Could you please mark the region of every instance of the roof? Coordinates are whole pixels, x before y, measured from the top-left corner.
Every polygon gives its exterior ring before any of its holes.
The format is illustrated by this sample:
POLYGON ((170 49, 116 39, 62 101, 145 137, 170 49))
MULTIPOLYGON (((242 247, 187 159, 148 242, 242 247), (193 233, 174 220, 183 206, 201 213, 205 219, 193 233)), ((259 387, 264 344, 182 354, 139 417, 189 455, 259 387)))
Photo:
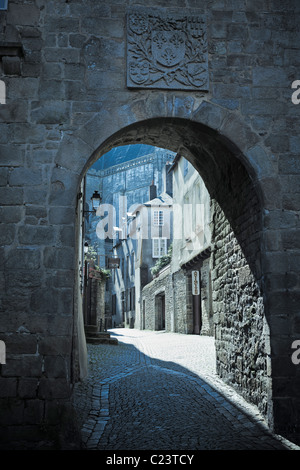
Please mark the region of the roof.
POLYGON ((95 170, 103 170, 126 162, 144 156, 154 154, 156 147, 148 145, 142 144, 135 144, 129 145, 116 147, 106 153, 101 157, 93 164, 91 168, 95 170))
POLYGON ((161 194, 155 198, 144 203, 143 205, 148 206, 171 206, 173 203, 173 199, 170 195, 166 193, 163 193, 161 194))
POLYGON ((131 214, 131 216, 136 216, 137 212, 139 212, 140 208, 143 207, 151 207, 155 206, 159 207, 163 206, 168 207, 173 205, 173 200, 171 196, 166 193, 162 193, 157 197, 151 200, 144 203, 139 204, 131 214))

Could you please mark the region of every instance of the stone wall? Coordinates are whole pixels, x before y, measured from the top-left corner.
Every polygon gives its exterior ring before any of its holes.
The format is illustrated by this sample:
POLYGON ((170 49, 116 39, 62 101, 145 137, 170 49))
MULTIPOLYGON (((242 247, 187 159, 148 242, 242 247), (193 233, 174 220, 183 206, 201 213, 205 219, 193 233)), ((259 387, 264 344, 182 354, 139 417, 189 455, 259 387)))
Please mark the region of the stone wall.
MULTIPOLYGON (((181 270, 174 272, 171 271, 171 265, 166 268, 163 268, 159 274, 148 284, 142 289, 142 304, 144 305, 145 325, 146 329, 157 330, 156 318, 157 314, 157 306, 156 297, 162 294, 165 296, 166 316, 165 330, 182 334, 194 334, 193 307, 192 282, 191 271, 181 270)), ((209 260, 205 260, 207 261, 205 268, 200 270, 202 311, 202 328, 200 334, 209 335, 213 335, 213 317, 212 306, 210 306, 210 289, 209 260)), ((137 326, 141 328, 142 322, 137 326)))
MULTIPOLYGON (((24 436, 37 437, 41 429, 61 429, 60 406, 69 401, 77 367, 80 324, 73 300, 77 296, 78 250, 75 239, 76 213, 80 183, 87 169, 102 155, 115 146, 141 142, 175 151, 182 150, 201 174, 212 198, 216 199, 230 224, 252 274, 262 291, 265 314, 270 332, 271 385, 269 389, 268 420, 277 432, 296 439, 300 435, 299 366, 291 361, 292 342, 300 337, 299 306, 299 194, 299 107, 291 101, 293 81, 299 79, 299 3, 295 0, 230 0, 203 1, 198 9, 192 0, 168 2, 163 0, 152 0, 146 4, 171 15, 188 9, 189 15, 206 14, 207 36, 207 90, 128 88, 126 78, 127 13, 130 2, 126 0, 97 2, 92 0, 65 2, 57 0, 10 0, 8 12, 0 12, 0 34, 2 42, 23 45, 1 51, 0 79, 6 83, 6 104, 0 104, 0 186, 1 213, 0 232, 1 340, 6 342, 7 364, 1 364, 1 418, 5 436, 9 440, 23 431, 24 436), (261 225, 250 219, 247 231, 241 228, 246 212, 234 200, 239 201, 242 181, 248 189, 258 197, 255 205, 261 225)), ((225 358, 220 369, 229 371, 225 358)), ((240 302, 246 302, 239 289, 240 302)), ((232 331, 220 325, 220 331, 232 331)), ((245 363, 242 370, 246 372, 249 366, 245 363)))
POLYGON ((262 290, 260 285, 251 270, 239 243, 234 234, 223 212, 217 204, 214 202, 213 219, 215 224, 214 235, 215 249, 212 255, 212 289, 217 359, 217 371, 224 380, 235 387, 250 401, 256 404, 263 414, 267 413, 268 394, 270 389, 270 354, 269 331, 265 316, 262 290))

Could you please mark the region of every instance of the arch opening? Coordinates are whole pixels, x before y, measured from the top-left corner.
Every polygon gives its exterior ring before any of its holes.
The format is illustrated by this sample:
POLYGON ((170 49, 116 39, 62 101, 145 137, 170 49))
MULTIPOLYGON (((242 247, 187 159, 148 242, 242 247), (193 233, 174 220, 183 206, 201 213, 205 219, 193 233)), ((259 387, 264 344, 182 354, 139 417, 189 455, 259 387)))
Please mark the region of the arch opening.
MULTIPOLYGON (((200 175, 210 195, 211 201, 211 230, 212 238, 210 260, 210 274, 212 289, 213 330, 215 339, 217 362, 217 372, 224 381, 235 387, 247 399, 257 405, 262 413, 272 422, 272 409, 270 399, 270 376, 267 372, 270 368, 269 331, 264 303, 262 263, 262 205, 260 191, 254 172, 242 153, 230 142, 211 128, 195 122, 176 118, 158 118, 139 122, 122 129, 107 140, 93 153, 83 171, 81 178, 95 162, 110 150, 116 147, 141 143, 169 150, 187 159, 200 175)), ((145 302, 141 297, 140 326, 145 325, 145 302)), ((181 269, 191 269, 187 264, 181 269)))

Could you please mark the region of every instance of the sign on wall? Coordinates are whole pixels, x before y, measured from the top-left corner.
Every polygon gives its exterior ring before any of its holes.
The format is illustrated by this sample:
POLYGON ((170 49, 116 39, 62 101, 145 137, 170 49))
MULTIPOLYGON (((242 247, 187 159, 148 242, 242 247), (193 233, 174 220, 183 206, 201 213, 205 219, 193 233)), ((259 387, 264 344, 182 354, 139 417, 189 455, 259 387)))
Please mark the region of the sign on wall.
POLYGON ((199 271, 192 271, 192 294, 195 295, 200 295, 200 280, 199 271))
POLYGON ((132 88, 156 88, 180 90, 208 90, 208 71, 207 48, 206 21, 204 15, 193 15, 181 13, 164 15, 159 11, 136 7, 130 10, 127 16, 127 87, 132 88))

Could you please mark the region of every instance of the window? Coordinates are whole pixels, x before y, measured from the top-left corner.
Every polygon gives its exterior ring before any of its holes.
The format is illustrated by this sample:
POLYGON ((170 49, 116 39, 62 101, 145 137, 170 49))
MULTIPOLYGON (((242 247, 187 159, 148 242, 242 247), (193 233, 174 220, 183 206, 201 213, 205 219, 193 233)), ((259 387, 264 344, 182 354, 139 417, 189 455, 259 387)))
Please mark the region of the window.
POLYGON ((152 257, 155 258, 159 258, 167 254, 167 238, 153 238, 152 241, 152 257))
POLYGON ((7 10, 8 2, 8 0, 0 0, 0 10, 7 10))
POLYGON ((153 220, 154 226, 162 226, 164 223, 164 214, 162 210, 154 210, 153 216, 153 220))

